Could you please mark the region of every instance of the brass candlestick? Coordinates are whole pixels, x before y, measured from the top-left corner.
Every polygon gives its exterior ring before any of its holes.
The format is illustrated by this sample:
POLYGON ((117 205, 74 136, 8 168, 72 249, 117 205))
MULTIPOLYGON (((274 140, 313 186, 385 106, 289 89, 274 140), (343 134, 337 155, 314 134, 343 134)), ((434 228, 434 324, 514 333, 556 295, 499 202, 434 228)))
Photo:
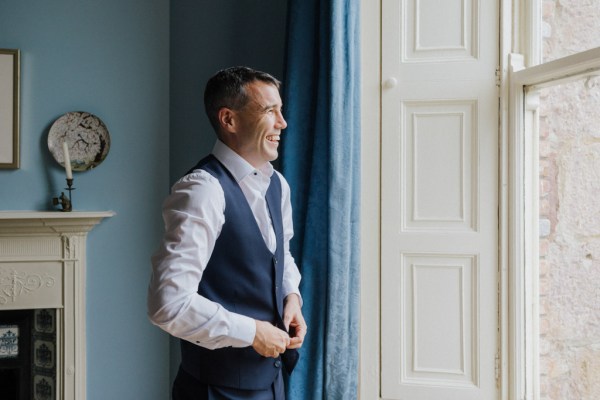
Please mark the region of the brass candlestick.
POLYGON ((76 188, 72 187, 73 183, 73 178, 67 178, 67 188, 64 189, 68 191, 68 198, 62 191, 60 197, 54 197, 52 200, 54 206, 60 205, 62 207, 60 211, 67 212, 72 211, 72 190, 76 188))

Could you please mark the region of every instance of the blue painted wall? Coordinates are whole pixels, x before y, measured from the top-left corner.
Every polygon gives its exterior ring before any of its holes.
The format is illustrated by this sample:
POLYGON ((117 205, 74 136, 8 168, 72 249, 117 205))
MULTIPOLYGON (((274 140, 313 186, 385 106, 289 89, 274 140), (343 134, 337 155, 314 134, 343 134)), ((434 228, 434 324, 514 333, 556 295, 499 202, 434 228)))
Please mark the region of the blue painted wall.
POLYGON ((117 214, 94 229, 88 237, 87 304, 88 400, 122 399, 168 399, 169 361, 168 340, 147 321, 145 310, 146 291, 149 274, 149 258, 161 232, 160 203, 168 185, 169 139, 169 0, 152 0, 152 7, 147 0, 26 0, 1 0, 0 5, 0 47, 22 49, 21 129, 21 168, 17 170, 0 170, 0 208, 4 210, 44 210, 51 207, 50 198, 60 193, 65 184, 64 172, 47 151, 47 133, 52 122, 65 112, 82 110, 94 113, 106 123, 111 135, 111 149, 105 161, 94 170, 75 174, 74 207, 80 210, 114 210, 117 214))
POLYGON ((278 0, 43 0, 0 0, 0 48, 19 48, 21 52, 21 169, 0 171, 0 210, 52 210, 51 201, 64 187, 64 172, 47 151, 47 133, 53 121, 65 112, 82 110, 94 113, 106 123, 111 135, 111 150, 106 160, 94 170, 75 174, 74 206, 78 210, 114 210, 118 215, 104 221, 88 235, 87 301, 88 400, 118 399, 167 400, 173 370, 177 362, 177 349, 167 335, 147 322, 145 300, 150 269, 149 259, 162 233, 160 207, 171 183, 213 146, 214 137, 203 111, 202 96, 205 81, 218 69, 232 65, 244 64, 268 71, 282 79, 286 1, 278 0))

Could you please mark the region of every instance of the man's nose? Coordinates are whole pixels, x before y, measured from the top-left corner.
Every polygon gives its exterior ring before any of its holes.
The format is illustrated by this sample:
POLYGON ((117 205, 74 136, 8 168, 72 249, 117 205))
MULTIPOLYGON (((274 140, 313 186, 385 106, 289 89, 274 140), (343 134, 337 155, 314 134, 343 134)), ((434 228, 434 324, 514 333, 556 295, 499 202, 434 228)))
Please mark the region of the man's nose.
POLYGON ((287 127, 287 123, 281 112, 280 111, 279 115, 277 123, 278 123, 278 127, 283 130, 284 129, 287 127))

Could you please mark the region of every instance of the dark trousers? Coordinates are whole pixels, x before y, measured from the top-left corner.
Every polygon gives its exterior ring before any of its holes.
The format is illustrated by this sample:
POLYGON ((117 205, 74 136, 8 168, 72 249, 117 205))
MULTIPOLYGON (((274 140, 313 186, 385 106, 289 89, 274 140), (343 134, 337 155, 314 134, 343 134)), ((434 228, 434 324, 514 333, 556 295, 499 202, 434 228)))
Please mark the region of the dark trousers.
POLYGON ((172 395, 172 400, 285 400, 284 384, 281 372, 278 375, 270 389, 257 391, 253 390, 244 390, 211 385, 200 382, 180 367, 173 386, 172 395))

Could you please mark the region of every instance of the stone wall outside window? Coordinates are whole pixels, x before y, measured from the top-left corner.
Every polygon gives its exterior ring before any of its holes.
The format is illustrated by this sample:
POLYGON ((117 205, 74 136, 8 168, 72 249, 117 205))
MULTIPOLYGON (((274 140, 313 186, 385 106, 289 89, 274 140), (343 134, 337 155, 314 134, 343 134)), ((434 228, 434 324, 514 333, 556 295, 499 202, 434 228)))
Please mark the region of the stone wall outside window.
MULTIPOLYGON (((540 95, 539 167, 540 171, 540 273, 539 277, 540 299, 540 399, 545 400, 587 400, 600 399, 600 77, 592 78, 546 89, 540 95)), ((543 57, 545 61, 556 59, 580 51, 600 46, 600 0, 543 0, 543 57)))

